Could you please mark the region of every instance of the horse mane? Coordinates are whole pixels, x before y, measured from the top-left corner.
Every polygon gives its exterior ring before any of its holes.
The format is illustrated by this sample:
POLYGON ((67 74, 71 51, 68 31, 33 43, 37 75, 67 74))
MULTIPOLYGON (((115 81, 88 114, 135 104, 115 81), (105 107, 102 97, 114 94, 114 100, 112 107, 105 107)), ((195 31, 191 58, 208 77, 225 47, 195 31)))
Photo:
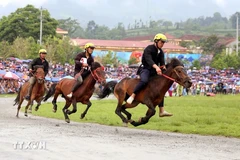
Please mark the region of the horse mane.
POLYGON ((101 65, 99 62, 93 62, 90 67, 91 68, 91 72, 92 71, 102 66, 101 65))
POLYGON ((176 58, 172 58, 169 64, 168 62, 166 65, 166 68, 169 68, 170 66, 174 68, 177 66, 184 66, 182 62, 178 59, 176 58))

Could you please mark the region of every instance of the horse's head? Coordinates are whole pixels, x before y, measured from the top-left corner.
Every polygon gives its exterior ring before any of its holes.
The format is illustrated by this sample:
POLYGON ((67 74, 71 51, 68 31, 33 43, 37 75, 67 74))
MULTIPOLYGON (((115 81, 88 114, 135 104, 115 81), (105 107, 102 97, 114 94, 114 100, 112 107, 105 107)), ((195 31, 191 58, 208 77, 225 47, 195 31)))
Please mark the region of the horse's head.
POLYGON ((44 83, 45 77, 45 73, 43 68, 45 68, 43 66, 39 65, 38 65, 34 67, 35 72, 34 75, 37 81, 37 83, 44 83))
POLYGON ((170 60, 172 61, 171 62, 167 64, 167 71, 171 71, 171 77, 175 79, 175 81, 186 88, 190 88, 192 84, 190 77, 188 76, 186 71, 185 70, 183 65, 178 59, 174 58, 170 60))
POLYGON ((106 77, 105 72, 100 63, 96 62, 93 62, 91 65, 91 73, 95 80, 100 83, 103 84, 107 83, 106 82, 106 77))

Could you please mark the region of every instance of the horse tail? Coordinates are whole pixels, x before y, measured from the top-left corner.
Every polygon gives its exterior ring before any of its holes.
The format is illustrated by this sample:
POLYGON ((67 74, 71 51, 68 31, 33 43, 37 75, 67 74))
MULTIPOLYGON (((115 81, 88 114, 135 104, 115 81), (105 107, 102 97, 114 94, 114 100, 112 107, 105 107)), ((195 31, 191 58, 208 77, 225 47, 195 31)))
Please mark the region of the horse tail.
POLYGON ((54 95, 57 83, 53 83, 55 84, 52 84, 49 90, 46 95, 43 99, 44 102, 48 100, 48 99, 54 95))
POLYGON ((99 96, 96 98, 102 99, 108 96, 112 93, 113 93, 115 87, 118 82, 116 81, 111 81, 107 83, 102 87, 104 87, 97 96, 99 96))
POLYGON ((19 104, 20 97, 20 93, 22 88, 22 85, 19 89, 17 96, 14 101, 16 103, 14 104, 12 105, 14 106, 16 106, 14 105, 19 104))

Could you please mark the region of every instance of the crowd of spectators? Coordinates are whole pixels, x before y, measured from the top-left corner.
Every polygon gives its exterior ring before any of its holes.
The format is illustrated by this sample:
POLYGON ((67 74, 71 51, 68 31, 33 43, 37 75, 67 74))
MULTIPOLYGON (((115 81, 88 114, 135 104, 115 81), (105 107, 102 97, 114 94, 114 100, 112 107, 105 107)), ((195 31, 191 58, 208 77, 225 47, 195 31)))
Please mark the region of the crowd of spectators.
MULTIPOLYGON (((197 95, 212 95, 220 93, 225 94, 235 94, 240 92, 240 73, 233 69, 217 70, 206 67, 200 70, 192 69, 188 69, 187 72, 191 77, 193 84, 190 89, 183 88, 175 83, 172 86, 169 90, 169 95, 174 96, 197 95)), ((31 60, 20 60, 16 58, 9 58, 6 60, 0 60, 0 82, 1 80, 0 89, 0 93, 16 93, 21 85, 28 80, 28 65, 31 60), (19 75, 19 79, 5 79, 3 74, 7 72, 11 72, 19 75)), ((47 74, 46 79, 48 85, 58 82, 62 78, 66 76, 73 76, 74 70, 74 65, 67 64, 61 65, 63 64, 50 64, 48 76, 47 74)), ((114 80, 118 81, 125 77, 129 77, 133 78, 137 77, 136 72, 138 67, 130 67, 126 65, 115 67, 109 65, 104 67, 106 73, 107 81, 114 80)))

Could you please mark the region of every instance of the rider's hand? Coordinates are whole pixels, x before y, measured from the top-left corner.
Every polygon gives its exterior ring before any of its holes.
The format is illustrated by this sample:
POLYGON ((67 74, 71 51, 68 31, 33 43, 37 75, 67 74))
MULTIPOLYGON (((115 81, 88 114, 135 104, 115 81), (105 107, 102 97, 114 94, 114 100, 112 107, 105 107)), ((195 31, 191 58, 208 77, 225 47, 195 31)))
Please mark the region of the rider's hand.
POLYGON ((158 67, 156 67, 156 71, 158 75, 162 75, 162 72, 160 68, 158 67))
POLYGON ((84 67, 88 67, 88 64, 86 63, 82 63, 83 68, 84 67))
POLYGON ((166 70, 166 66, 164 64, 162 67, 163 70, 166 70))
POLYGON ((32 73, 34 71, 31 69, 29 69, 29 72, 32 73))

